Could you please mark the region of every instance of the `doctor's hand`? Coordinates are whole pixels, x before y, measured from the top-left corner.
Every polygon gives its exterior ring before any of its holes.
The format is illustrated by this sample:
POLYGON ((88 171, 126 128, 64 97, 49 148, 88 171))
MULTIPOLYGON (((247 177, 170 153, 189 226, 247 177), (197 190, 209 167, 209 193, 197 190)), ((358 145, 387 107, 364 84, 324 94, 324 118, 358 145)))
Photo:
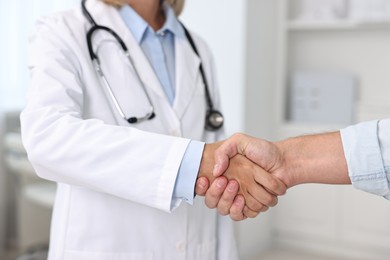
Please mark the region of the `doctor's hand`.
POLYGON ((214 158, 214 154, 217 148, 224 145, 221 141, 220 143, 208 144, 205 147, 199 172, 199 178, 196 187, 196 193, 199 195, 206 195, 205 204, 211 208, 217 208, 220 214, 225 215, 230 214, 231 218, 235 220, 241 220, 247 217, 256 217, 260 212, 265 211, 269 208, 277 204, 277 195, 281 195, 285 193, 286 189, 284 183, 271 175, 263 169, 242 155, 238 154, 230 159, 227 166, 224 170, 224 176, 217 178, 214 182, 214 177, 212 173, 215 163, 214 158), (212 183, 208 190, 209 183, 212 183))

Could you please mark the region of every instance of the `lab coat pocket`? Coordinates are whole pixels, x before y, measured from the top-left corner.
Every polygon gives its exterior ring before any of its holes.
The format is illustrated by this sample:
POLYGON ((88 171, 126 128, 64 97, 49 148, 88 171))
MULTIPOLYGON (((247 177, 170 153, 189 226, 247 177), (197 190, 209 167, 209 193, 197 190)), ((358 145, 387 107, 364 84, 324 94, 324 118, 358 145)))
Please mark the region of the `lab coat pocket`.
POLYGON ((216 256, 216 248, 217 248, 216 244, 216 240, 215 239, 208 242, 206 242, 200 245, 198 245, 196 255, 196 259, 199 260, 213 260, 217 259, 216 256))
POLYGON ((97 260, 153 260, 154 258, 153 253, 151 252, 134 253, 114 252, 110 253, 102 252, 96 252, 74 251, 66 251, 64 255, 64 260, 92 260, 90 259, 97 260))

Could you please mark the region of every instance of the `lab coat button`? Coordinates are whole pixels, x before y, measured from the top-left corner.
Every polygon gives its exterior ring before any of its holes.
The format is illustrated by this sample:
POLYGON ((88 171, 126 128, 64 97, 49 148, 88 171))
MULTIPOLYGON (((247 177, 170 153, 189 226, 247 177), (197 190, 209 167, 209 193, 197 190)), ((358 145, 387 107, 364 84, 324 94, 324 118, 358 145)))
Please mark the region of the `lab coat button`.
POLYGON ((184 252, 185 250, 185 243, 181 242, 179 242, 176 244, 176 248, 177 252, 184 252))

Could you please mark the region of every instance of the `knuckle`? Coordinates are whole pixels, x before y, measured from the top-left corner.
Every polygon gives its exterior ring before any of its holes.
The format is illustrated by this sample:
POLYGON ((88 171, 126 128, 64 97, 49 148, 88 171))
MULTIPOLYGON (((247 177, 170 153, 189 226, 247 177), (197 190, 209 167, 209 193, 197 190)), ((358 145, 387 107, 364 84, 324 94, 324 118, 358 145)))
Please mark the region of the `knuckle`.
POLYGON ((261 208, 262 210, 263 205, 261 203, 254 201, 248 201, 247 205, 249 209, 250 208, 253 211, 260 212, 261 208))
POLYGON ((266 212, 269 208, 270 207, 264 206, 261 211, 262 212, 266 212))
POLYGON ((216 188, 214 189, 215 188, 211 189, 210 190, 209 194, 208 194, 211 199, 216 199, 221 196, 221 191, 218 189, 216 188))
POLYGON ((220 201, 219 204, 219 205, 223 205, 221 206, 225 208, 229 208, 233 205, 234 197, 235 196, 228 196, 230 197, 223 196, 220 201))
POLYGON ((230 216, 230 218, 234 221, 240 221, 244 219, 245 219, 245 217, 243 213, 244 212, 240 212, 232 213, 231 211, 230 216))
POLYGON ((273 178, 272 177, 269 181, 269 186, 272 191, 276 193, 277 191, 278 193, 279 187, 279 182, 273 178))
POLYGON ((209 209, 213 209, 214 208, 211 203, 209 203, 206 199, 205 203, 206 205, 209 209))
POLYGON ((231 219, 234 221, 239 221, 243 219, 243 217, 233 216, 235 215, 230 215, 231 219))
POLYGON ((248 217, 249 218, 256 218, 254 217, 258 216, 259 213, 257 212, 255 212, 249 209, 250 208, 245 208, 247 209, 244 209, 244 215, 248 217))
POLYGON ((219 199, 222 195, 224 190, 222 189, 224 188, 219 188, 215 185, 213 185, 208 191, 208 196, 212 199, 219 199))
POLYGON ((240 221, 244 219, 245 217, 243 213, 243 208, 237 208, 233 206, 230 210, 229 214, 231 219, 235 221, 240 221))
POLYGON ((242 137, 242 133, 236 132, 238 133, 234 133, 232 136, 232 138, 234 138, 235 139, 240 137, 241 135, 242 137))
POLYGON ((210 198, 206 196, 205 203, 208 208, 212 209, 216 208, 217 204, 215 199, 210 199, 210 198))
POLYGON ((201 196, 204 196, 206 192, 206 189, 201 188, 203 187, 196 186, 196 192, 195 190, 196 194, 197 194, 201 196))
POLYGON ((206 203, 205 202, 206 206, 210 209, 214 209, 213 208, 210 204, 206 203))
POLYGON ((218 203, 217 210, 219 214, 225 216, 229 214, 231 206, 231 203, 225 203, 224 201, 220 201, 222 202, 218 203))
POLYGON ((232 138, 235 140, 239 140, 243 138, 244 136, 245 138, 245 134, 239 132, 234 134, 233 134, 232 138))
POLYGON ((217 210, 220 215, 225 216, 229 214, 229 210, 227 210, 224 208, 222 208, 218 207, 217 210))
POLYGON ((277 201, 276 196, 274 196, 269 194, 265 196, 264 199, 264 204, 268 206, 272 206, 276 205, 277 201))

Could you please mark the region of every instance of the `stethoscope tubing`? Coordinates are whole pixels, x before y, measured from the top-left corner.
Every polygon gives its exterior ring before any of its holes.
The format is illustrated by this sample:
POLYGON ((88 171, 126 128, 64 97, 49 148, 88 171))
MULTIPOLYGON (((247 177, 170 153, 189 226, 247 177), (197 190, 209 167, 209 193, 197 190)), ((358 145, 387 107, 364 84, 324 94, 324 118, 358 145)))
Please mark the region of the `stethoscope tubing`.
MULTIPOLYGON (((97 24, 89 12, 86 7, 86 0, 82 0, 81 5, 83 14, 92 26, 88 31, 86 37, 89 54, 95 69, 107 90, 110 97, 119 113, 122 118, 131 124, 144 121, 149 120, 155 117, 154 108, 150 97, 142 80, 141 79, 139 74, 129 53, 128 49, 123 41, 117 33, 108 27, 97 24), (144 117, 133 117, 127 118, 115 96, 113 91, 101 67, 99 58, 93 50, 92 41, 93 36, 99 29, 107 32, 113 36, 119 44, 124 54, 134 69, 137 79, 141 85, 144 92, 150 105, 150 110, 144 117)), ((209 90, 206 76, 203 68, 202 61, 194 41, 189 32, 183 24, 181 24, 184 30, 186 37, 195 53, 200 58, 200 64, 199 68, 205 89, 206 102, 208 107, 206 115, 206 123, 205 128, 212 131, 217 130, 222 127, 224 120, 223 115, 218 111, 213 109, 213 104, 209 90)))

